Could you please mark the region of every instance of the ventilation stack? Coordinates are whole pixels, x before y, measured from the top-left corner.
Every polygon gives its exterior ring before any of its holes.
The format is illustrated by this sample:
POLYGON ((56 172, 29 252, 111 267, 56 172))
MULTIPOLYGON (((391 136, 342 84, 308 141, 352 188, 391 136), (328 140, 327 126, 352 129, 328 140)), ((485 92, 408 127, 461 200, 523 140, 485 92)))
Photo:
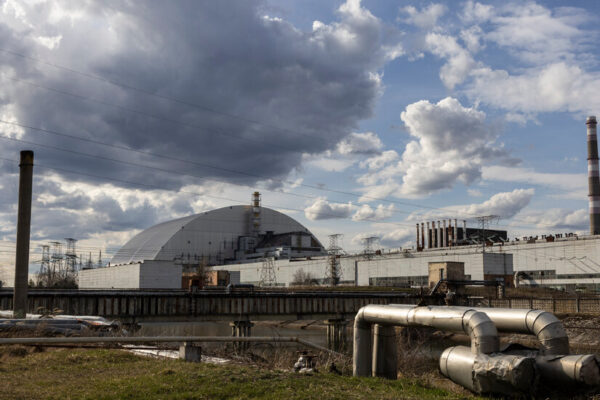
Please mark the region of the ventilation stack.
POLYGON ((598 156, 597 133, 597 122, 595 116, 589 116, 586 121, 587 129, 588 166, 589 201, 590 225, 590 234, 595 235, 600 233, 600 190, 599 167, 598 156))
POLYGON ((254 192, 252 198, 252 233, 254 237, 258 237, 260 233, 261 229, 261 198, 259 192, 254 192))

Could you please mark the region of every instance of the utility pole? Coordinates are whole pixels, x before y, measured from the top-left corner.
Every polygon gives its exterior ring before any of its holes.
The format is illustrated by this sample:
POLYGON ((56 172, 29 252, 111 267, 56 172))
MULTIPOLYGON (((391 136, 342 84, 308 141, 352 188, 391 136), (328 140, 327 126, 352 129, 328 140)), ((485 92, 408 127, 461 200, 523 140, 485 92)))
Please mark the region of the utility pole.
POLYGON ((480 235, 482 243, 482 253, 485 253, 486 239, 485 233, 486 227, 487 226, 489 226, 489 222, 500 218, 499 217, 498 215, 488 215, 486 216, 479 216, 475 218, 478 222, 480 231, 480 235))
POLYGON ((344 235, 341 234, 334 234, 329 236, 328 258, 326 276, 325 282, 332 286, 336 286, 339 282, 341 277, 341 273, 339 259, 342 249, 338 244, 339 239, 344 235))

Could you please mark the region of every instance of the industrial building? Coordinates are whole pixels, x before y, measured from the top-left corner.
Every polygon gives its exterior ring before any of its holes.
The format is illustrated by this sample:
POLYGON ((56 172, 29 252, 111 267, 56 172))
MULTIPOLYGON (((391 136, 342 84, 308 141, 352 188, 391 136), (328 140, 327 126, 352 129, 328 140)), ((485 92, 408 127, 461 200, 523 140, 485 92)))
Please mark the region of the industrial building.
POLYGON ((200 266, 210 266, 213 271, 228 271, 232 283, 285 286, 293 285, 300 278, 321 284, 331 282, 333 268, 339 284, 391 286, 428 286, 428 264, 439 262, 463 262, 465 278, 473 280, 503 280, 506 284, 542 286, 570 290, 600 290, 600 186, 595 116, 586 120, 587 130, 590 221, 590 236, 563 233, 509 240, 507 231, 484 229, 485 223, 477 228, 467 227, 466 221, 440 220, 416 224, 416 248, 393 253, 372 252, 368 254, 348 255, 327 251, 310 231, 292 218, 260 205, 260 194, 254 193, 250 206, 232 206, 163 223, 145 230, 126 243, 114 256, 108 268, 80 271, 79 283, 81 288, 181 288, 182 274, 193 280, 193 272, 200 266), (156 265, 168 272, 169 279, 159 279, 156 265))
MULTIPOLYGON (((260 194, 255 192, 250 206, 230 206, 158 224, 143 231, 127 242, 113 257, 108 267, 79 271, 79 288, 182 288, 182 273, 188 274, 206 266, 252 262, 253 260, 272 259, 286 259, 291 260, 322 256, 327 254, 319 240, 305 227, 290 217, 272 209, 261 207, 260 194), (162 280, 158 278, 157 274, 163 275, 165 270, 174 279, 162 280)), ((236 281, 237 274, 232 274, 232 282, 236 281)))

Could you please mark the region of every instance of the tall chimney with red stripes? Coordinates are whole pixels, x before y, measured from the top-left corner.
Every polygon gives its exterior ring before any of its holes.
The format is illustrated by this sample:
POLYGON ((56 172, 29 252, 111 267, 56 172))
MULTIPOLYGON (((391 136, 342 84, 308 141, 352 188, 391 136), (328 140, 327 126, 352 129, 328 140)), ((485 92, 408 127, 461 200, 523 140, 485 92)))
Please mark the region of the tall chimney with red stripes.
POLYGON ((600 233, 600 187, 599 164, 598 155, 597 132, 597 122, 595 116, 589 116, 586 121, 587 129, 588 164, 589 205, 590 221, 590 234, 595 235, 600 233))

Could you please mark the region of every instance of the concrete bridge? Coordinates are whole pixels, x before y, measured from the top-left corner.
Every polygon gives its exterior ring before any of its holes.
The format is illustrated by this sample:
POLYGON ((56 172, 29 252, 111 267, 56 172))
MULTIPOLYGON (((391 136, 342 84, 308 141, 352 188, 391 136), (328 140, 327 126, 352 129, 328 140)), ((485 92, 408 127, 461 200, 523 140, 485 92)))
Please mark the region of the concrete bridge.
MULTIPOLYGON (((117 319, 126 324, 149 322, 216 321, 231 321, 232 335, 242 337, 251 335, 252 321, 271 320, 325 320, 327 325, 327 337, 331 348, 338 348, 346 342, 345 328, 349 320, 353 319, 359 309, 368 304, 416 304, 419 299, 401 292, 386 292, 304 291, 296 292, 275 290, 271 291, 234 291, 230 293, 213 290, 193 292, 183 291, 101 290, 65 290, 31 289, 28 294, 28 313, 39 313, 41 309, 51 311, 59 308, 64 314, 79 315, 98 315, 110 319, 117 319)), ((0 290, 0 310, 12 310, 13 290, 0 290)))

